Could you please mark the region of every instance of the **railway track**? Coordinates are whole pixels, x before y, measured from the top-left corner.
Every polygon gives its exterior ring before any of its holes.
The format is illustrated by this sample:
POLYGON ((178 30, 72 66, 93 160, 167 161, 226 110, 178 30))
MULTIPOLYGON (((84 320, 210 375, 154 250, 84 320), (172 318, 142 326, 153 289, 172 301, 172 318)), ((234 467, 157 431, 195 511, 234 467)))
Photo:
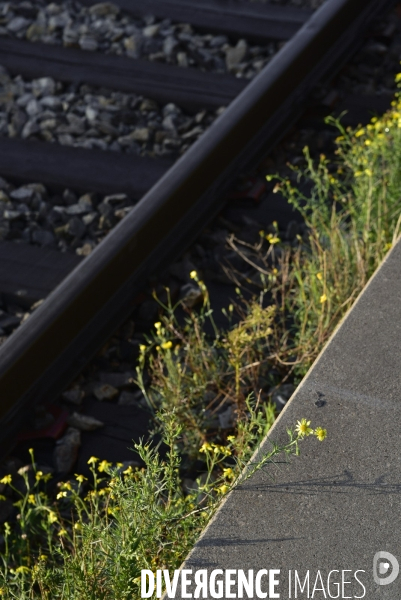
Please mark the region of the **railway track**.
MULTIPOLYGON (((212 71, 201 71, 139 59, 90 52, 55 44, 50 55, 46 44, 11 36, 0 39, 0 63, 14 76, 22 75, 26 78, 52 77, 67 85, 108 86, 122 93, 146 96, 165 105, 173 103, 186 109, 185 118, 228 105, 225 110, 211 116, 212 125, 173 165, 174 155, 158 157, 76 147, 15 136, 0 138, 0 176, 15 182, 39 181, 49 188, 96 192, 105 195, 127 194, 137 204, 122 207, 128 214, 84 260, 75 254, 8 242, 1 244, 0 290, 7 299, 26 308, 49 292, 49 296, 0 347, 0 421, 2 428, 0 451, 4 454, 15 441, 17 432, 31 417, 34 406, 48 403, 59 394, 130 314, 148 280, 157 277, 169 263, 183 251, 205 225, 220 211, 237 176, 270 151, 301 114, 308 96, 318 83, 333 75, 361 43, 366 25, 394 3, 389 1, 328 0, 316 13, 245 2, 207 3, 194 12, 188 2, 151 2, 145 7, 161 19, 184 19, 201 30, 228 35, 235 40, 246 38, 258 44, 277 40, 287 42, 252 80, 212 71), (225 24, 215 29, 216 13, 225 24)), ((141 3, 121 0, 115 4, 141 17, 141 3)), ((63 417, 56 413, 53 433, 56 438, 62 430, 63 417)), ((136 420, 135 428, 147 426, 144 417, 136 420)), ((111 385, 112 378, 105 376, 104 383, 111 385)))

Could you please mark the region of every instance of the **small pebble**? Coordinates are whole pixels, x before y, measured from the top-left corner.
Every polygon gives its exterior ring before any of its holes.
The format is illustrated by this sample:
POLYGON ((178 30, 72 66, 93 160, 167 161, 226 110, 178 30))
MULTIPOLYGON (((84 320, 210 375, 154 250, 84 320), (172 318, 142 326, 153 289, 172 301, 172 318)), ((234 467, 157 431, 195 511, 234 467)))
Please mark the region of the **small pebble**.
POLYGON ((76 462, 81 441, 81 434, 79 430, 73 427, 69 427, 63 437, 58 440, 54 449, 53 458, 57 474, 58 473, 69 473, 72 469, 76 462))
POLYGON ((104 384, 98 385, 94 388, 93 393, 99 401, 112 401, 117 397, 119 393, 117 389, 111 385, 106 383, 104 384))
POLYGON ((84 392, 78 388, 73 388, 71 389, 66 391, 62 393, 62 396, 63 400, 76 405, 81 405, 84 397, 84 392))
POLYGON ((83 431, 92 431, 100 428, 104 426, 104 423, 91 416, 82 414, 75 412, 69 416, 67 421, 70 426, 83 431))

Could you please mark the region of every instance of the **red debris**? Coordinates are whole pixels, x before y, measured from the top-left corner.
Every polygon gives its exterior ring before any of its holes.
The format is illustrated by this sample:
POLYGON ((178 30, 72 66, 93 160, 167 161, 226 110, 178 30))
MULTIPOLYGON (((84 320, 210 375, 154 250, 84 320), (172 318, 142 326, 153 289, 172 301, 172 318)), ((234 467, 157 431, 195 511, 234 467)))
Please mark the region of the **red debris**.
POLYGON ((30 439, 49 438, 58 439, 67 427, 67 419, 69 415, 68 411, 58 406, 53 405, 46 407, 46 412, 50 413, 55 419, 47 426, 40 429, 26 428, 19 433, 17 437, 17 441, 32 440, 30 439))
POLYGON ((244 185, 242 189, 236 189, 229 193, 228 198, 230 200, 251 200, 256 203, 259 202, 262 196, 266 190, 266 183, 263 179, 257 178, 252 178, 244 185))

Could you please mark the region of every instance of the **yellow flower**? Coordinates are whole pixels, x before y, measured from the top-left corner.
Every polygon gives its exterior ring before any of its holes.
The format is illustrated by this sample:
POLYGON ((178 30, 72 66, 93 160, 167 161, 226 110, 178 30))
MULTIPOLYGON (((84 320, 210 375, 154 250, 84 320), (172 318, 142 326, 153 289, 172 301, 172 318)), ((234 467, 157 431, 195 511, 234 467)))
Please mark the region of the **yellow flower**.
POLYGON ((131 465, 129 466, 128 466, 126 470, 123 471, 124 476, 125 475, 129 475, 132 474, 133 470, 131 465))
POLYGON ((12 476, 13 475, 9 474, 5 476, 0 480, 1 485, 2 484, 10 484, 12 480, 12 476))
POLYGON ((42 479, 43 475, 44 475, 42 471, 37 471, 35 477, 37 481, 40 481, 42 479))
POLYGON ((141 353, 144 353, 146 350, 146 345, 141 344, 139 347, 141 353))
POLYGON ((315 430, 314 434, 315 434, 319 441, 323 441, 327 436, 327 430, 320 427, 317 427, 315 430))
POLYGON ((230 488, 226 485, 224 484, 218 488, 217 491, 219 493, 223 495, 227 493, 228 492, 230 488))
POLYGON ((29 573, 30 571, 30 569, 28 567, 24 566, 19 566, 19 567, 15 569, 15 573, 18 574, 29 573))
POLYGON ((372 170, 367 168, 366 170, 365 168, 365 174, 371 177, 373 175, 372 170))
POLYGON ((99 458, 92 456, 87 462, 87 464, 92 465, 90 464, 95 465, 99 460, 99 458))
POLYGON ((74 529, 78 531, 81 530, 82 530, 82 526, 81 523, 77 522, 74 525, 74 529))
POLYGON ((269 243, 273 245, 278 243, 280 242, 280 238, 276 235, 269 233, 266 237, 266 238, 269 242, 269 243))
POLYGON ((154 326, 157 331, 159 331, 162 325, 161 322, 157 322, 153 324, 155 325, 154 326))
POLYGON ((110 507, 110 505, 107 509, 107 513, 111 515, 112 515, 116 514, 114 513, 120 510, 120 507, 116 506, 114 507, 110 507))
POLYGON ((234 442, 236 438, 234 437, 236 436, 230 435, 228 436, 227 437, 227 441, 232 442, 234 442))
POLYGON ((67 482, 62 483, 61 486, 62 489, 71 490, 72 488, 71 484, 68 480, 67 482))
POLYGON ((98 495, 96 491, 92 490, 91 492, 90 490, 85 498, 85 501, 90 501, 92 499, 97 497, 97 495, 98 495))
POLYGON ((39 560, 43 561, 47 561, 47 556, 43 554, 39 556, 39 560))
POLYGON ((77 481, 81 484, 85 481, 87 481, 87 478, 84 476, 80 474, 75 474, 75 477, 77 481))
POLYGON ((123 463, 119 462, 117 462, 116 465, 117 468, 119 468, 123 467, 123 463))
POLYGON ((67 497, 67 493, 66 491, 62 491, 58 493, 56 497, 58 500, 64 497, 67 497))
POLYGON ((112 463, 109 462, 105 460, 104 460, 99 464, 98 469, 99 472, 104 472, 112 466, 112 463))
POLYGON ((61 528, 58 534, 60 536, 66 536, 67 534, 67 533, 66 529, 62 528, 62 530, 61 528))
POLYGON ((369 146, 373 143, 369 140, 365 140, 364 144, 367 146, 369 146))
POLYGON ((162 342, 161 347, 166 350, 168 349, 171 349, 173 344, 172 343, 171 341, 168 341, 163 343, 162 342))
POLYGON ((357 177, 361 176, 363 173, 362 171, 358 170, 359 171, 355 171, 354 176, 357 177))
POLYGON ((213 452, 216 454, 223 454, 227 456, 230 456, 231 454, 231 450, 226 446, 214 444, 212 444, 213 452))
POLYGON ((49 523, 51 524, 55 522, 57 522, 58 518, 56 513, 55 512, 50 510, 49 512, 48 519, 49 523))
POLYGON ((33 505, 37 504, 36 503, 35 495, 33 494, 29 494, 28 499, 28 503, 32 504, 33 505))
POLYGON ((316 276, 317 278, 317 279, 321 281, 323 277, 322 273, 320 271, 319 274, 318 272, 316 276))
POLYGON ((327 296, 328 295, 324 294, 320 296, 320 303, 322 303, 322 304, 326 302, 327 300, 327 296))
POLYGON ((205 453, 212 450, 212 446, 207 442, 205 442, 201 447, 199 451, 199 452, 203 453, 203 452, 205 453))
POLYGON ((365 134, 365 129, 362 128, 355 133, 355 137, 357 137, 357 138, 365 134))
POLYGON ((308 421, 304 418, 302 418, 301 421, 298 421, 296 427, 296 432, 298 433, 298 437, 303 437, 311 435, 313 433, 313 429, 310 426, 311 421, 308 421))
POLYGON ((229 479, 233 479, 234 477, 234 472, 232 468, 224 468, 223 471, 224 478, 225 477, 229 479))
POLYGON ((197 277, 197 272, 196 270, 192 270, 190 273, 190 278, 192 279, 196 279, 197 277))

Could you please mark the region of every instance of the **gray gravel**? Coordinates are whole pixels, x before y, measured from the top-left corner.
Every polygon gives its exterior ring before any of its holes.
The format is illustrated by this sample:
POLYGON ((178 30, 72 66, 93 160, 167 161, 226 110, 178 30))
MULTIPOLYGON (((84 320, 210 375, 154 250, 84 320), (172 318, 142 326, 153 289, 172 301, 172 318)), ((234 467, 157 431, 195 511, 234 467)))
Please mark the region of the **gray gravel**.
POLYGON ((74 252, 85 257, 131 209, 135 201, 124 194, 102 196, 92 193, 79 195, 67 189, 61 194, 53 194, 40 183, 33 183, 17 187, 0 178, 0 240, 14 240, 18 242, 50 247, 65 252, 74 252))
POLYGON ((243 39, 234 44, 224 35, 199 34, 188 24, 174 24, 169 20, 158 20, 151 15, 143 18, 136 18, 126 14, 113 4, 101 3, 88 8, 71 1, 58 4, 48 4, 42 0, 31 2, 27 0, 23 2, 0 2, 0 35, 48 43, 80 48, 84 50, 117 54, 177 65, 183 67, 196 67, 204 70, 222 73, 227 71, 238 77, 251 78, 261 70, 282 45, 273 41, 265 46, 251 46, 243 39))
POLYGON ((283 6, 290 6, 300 8, 312 9, 316 9, 320 7, 323 3, 328 0, 249 0, 250 2, 254 2, 271 4, 283 6))
MULTIPOLYGON (((131 209, 137 201, 124 194, 118 194, 106 196, 90 193, 79 195, 68 189, 59 194, 52 193, 42 183, 33 183, 17 186, 0 177, 0 242, 4 240, 51 248, 64 252, 75 253, 83 257, 89 255, 93 249, 107 234, 131 209)), ((33 305, 30 310, 0 298, 0 345, 5 342, 15 329, 26 320, 33 311, 41 304, 42 300, 33 305)), ((80 392, 67 392, 65 400, 78 406, 82 399, 80 392)), ((62 454, 69 444, 69 437, 65 446, 58 451, 62 454)), ((102 387, 112 387, 106 383, 102 387)))
POLYGON ((178 156, 200 137, 221 111, 201 111, 191 116, 184 113, 179 107, 171 103, 161 107, 153 101, 138 95, 93 88, 87 85, 62 84, 48 77, 27 81, 19 76, 12 78, 0 66, 0 136, 4 136, 36 139, 90 149, 95 148, 157 157, 166 156, 178 156))

